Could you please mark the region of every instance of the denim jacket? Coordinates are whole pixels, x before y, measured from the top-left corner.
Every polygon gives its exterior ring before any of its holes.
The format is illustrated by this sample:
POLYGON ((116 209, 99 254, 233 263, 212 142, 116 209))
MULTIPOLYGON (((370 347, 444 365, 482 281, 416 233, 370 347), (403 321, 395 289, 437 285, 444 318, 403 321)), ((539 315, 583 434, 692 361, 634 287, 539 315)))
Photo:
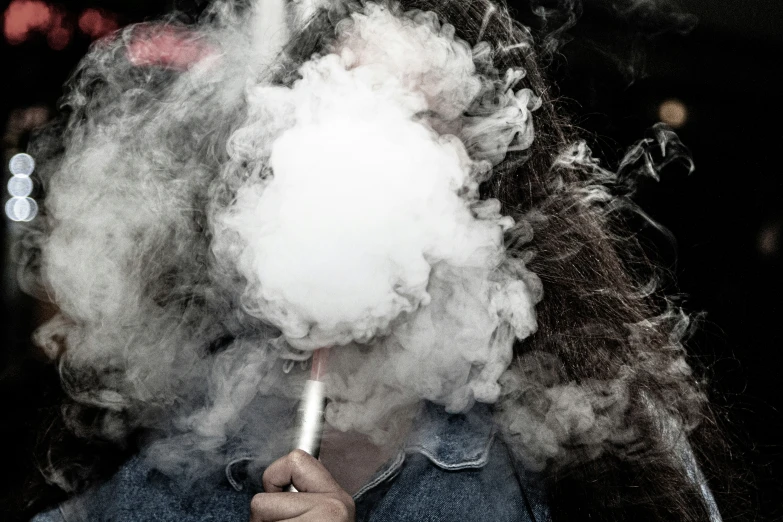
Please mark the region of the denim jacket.
MULTIPOLYGON (((516 465, 507 448, 496 434, 489 407, 478 405, 465 415, 451 415, 434 405, 427 403, 415 425, 406 447, 380 469, 369 482, 354 495, 357 522, 396 522, 415 521, 442 522, 456 520, 506 522, 549 522, 550 518, 544 490, 536 475, 516 465)), ((38 515, 30 522, 241 522, 249 519, 250 498, 259 490, 249 475, 250 459, 237 459, 226 465, 226 479, 204 494, 194 496, 178 488, 170 479, 148 467, 141 458, 135 457, 126 463, 114 477, 102 485, 50 511, 38 515)), ((704 484, 691 452, 687 452, 685 466, 694 481, 704 484)), ((720 516, 705 483, 702 490, 713 514, 710 522, 720 522, 720 516)))
MULTIPOLYGON (((354 496, 358 522, 450 521, 454 520, 510 522, 547 522, 549 517, 543 494, 532 474, 520 474, 503 443, 496 437, 489 408, 479 404, 466 415, 449 415, 437 406, 427 403, 415 425, 406 448, 382 467, 354 496)), ((107 482, 63 504, 56 509, 37 515, 31 522, 240 522, 249 520, 250 499, 257 489, 248 475, 249 459, 236 459, 226 466, 226 478, 206 495, 192 496, 183 491, 165 476, 149 468, 141 458, 133 457, 107 482)))

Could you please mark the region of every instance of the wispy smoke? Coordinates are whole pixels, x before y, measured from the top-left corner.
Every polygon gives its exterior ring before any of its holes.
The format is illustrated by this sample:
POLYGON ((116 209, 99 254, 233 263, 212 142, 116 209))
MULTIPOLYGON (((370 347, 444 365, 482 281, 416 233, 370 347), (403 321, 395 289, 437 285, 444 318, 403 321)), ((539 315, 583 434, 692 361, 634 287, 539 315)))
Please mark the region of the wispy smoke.
POLYGON ((585 52, 596 53, 611 64, 609 70, 621 73, 630 84, 645 75, 646 56, 651 50, 651 42, 665 35, 677 34, 682 35, 689 33, 697 24, 698 18, 685 11, 677 0, 530 0, 532 16, 528 21, 533 27, 543 54, 551 55, 562 51, 568 58, 569 52, 565 45, 572 41, 585 52), (579 23, 583 19, 603 20, 604 23, 579 23))

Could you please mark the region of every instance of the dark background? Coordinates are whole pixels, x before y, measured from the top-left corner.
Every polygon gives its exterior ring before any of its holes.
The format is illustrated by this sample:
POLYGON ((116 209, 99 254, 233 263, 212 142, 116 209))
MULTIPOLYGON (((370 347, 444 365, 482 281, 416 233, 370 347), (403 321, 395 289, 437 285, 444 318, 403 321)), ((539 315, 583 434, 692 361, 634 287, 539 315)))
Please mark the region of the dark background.
MULTIPOLYGON (((680 5, 699 18, 699 24, 687 35, 663 31, 667 16, 658 17, 652 26, 640 18, 587 4, 583 18, 570 32, 573 38, 552 63, 549 74, 558 84, 562 105, 587 132, 593 149, 611 164, 654 123, 667 118, 692 152, 697 168, 690 176, 682 167, 664 171, 660 184, 643 183, 637 199, 650 214, 673 232, 678 244, 661 243, 660 259, 675 275, 688 310, 707 312, 689 346, 695 361, 712 381, 713 399, 752 484, 748 492, 753 508, 748 517, 755 520, 783 520, 781 474, 783 470, 783 378, 779 353, 783 346, 783 275, 783 151, 781 67, 783 52, 783 2, 779 0, 686 0, 680 5), (659 110, 667 99, 685 111, 685 121, 675 121, 659 110)), ((0 43, 3 73, 0 118, 4 164, 15 153, 24 150, 31 130, 53 116, 63 83, 94 37, 111 27, 151 18, 168 10, 174 3, 149 0, 101 0, 47 3, 63 16, 61 25, 32 30, 23 42, 8 42, 9 2, 3 3, 5 37, 0 43), (105 25, 95 24, 96 17, 79 20, 87 8, 100 9, 105 25)), ((2 292, 0 331, 0 487, 3 497, 19 495, 36 475, 31 456, 59 395, 55 370, 30 343, 30 333, 51 311, 19 291, 16 281, 16 249, 20 226, 3 217, 0 229, 2 292)), ((0 518, 14 519, 32 498, 3 503, 0 518)), ((525 5, 511 2, 521 12, 525 5)))

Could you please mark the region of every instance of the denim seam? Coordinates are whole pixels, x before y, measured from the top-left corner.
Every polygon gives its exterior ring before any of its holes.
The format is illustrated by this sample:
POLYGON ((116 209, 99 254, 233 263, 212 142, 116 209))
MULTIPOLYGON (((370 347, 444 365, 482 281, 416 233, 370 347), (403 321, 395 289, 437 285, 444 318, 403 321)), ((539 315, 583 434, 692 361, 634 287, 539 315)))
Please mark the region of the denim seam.
POLYGON ((402 451, 397 454, 395 459, 388 467, 388 468, 362 487, 353 495, 353 499, 356 501, 360 499, 363 495, 383 482, 396 475, 399 471, 401 466, 405 459, 405 455, 402 451))
POLYGON ((253 459, 250 457, 240 457, 234 459, 227 464, 225 468, 225 474, 227 479, 230 484, 235 490, 239 492, 243 490, 243 485, 238 482, 234 477, 232 467, 236 464, 243 461, 250 461, 253 459))
POLYGON ((420 445, 415 445, 408 448, 411 451, 419 453, 427 457, 433 463, 442 469, 449 471, 456 471, 464 469, 477 468, 483 467, 487 464, 491 447, 495 437, 495 429, 493 428, 488 437, 484 447, 476 458, 469 460, 465 460, 455 464, 448 464, 435 455, 429 450, 420 445))
POLYGON ((65 505, 61 503, 58 507, 58 510, 64 522, 68 522, 68 517, 67 517, 63 508, 64 506, 65 505))

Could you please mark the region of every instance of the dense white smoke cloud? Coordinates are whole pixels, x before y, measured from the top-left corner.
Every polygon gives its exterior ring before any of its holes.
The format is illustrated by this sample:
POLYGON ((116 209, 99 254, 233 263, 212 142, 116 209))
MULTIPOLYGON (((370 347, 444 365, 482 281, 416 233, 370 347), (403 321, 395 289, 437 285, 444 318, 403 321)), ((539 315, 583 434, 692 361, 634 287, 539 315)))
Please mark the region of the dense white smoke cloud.
POLYGON ((493 112, 461 121, 486 82, 476 71, 471 50, 431 13, 402 17, 372 3, 339 24, 329 55, 317 56, 299 67, 300 78, 291 88, 261 83, 249 88, 249 118, 229 141, 240 160, 267 164, 264 175, 249 179, 238 189, 235 202, 217 215, 214 226, 216 257, 235 265, 248 283, 242 294, 243 310, 280 328, 287 343, 299 351, 327 346, 361 344, 341 350, 331 375, 329 421, 343 429, 359 429, 381 438, 384 414, 422 399, 438 401, 453 411, 466 411, 475 400, 494 402, 499 394, 498 378, 510 363, 513 341, 527 337, 536 327, 533 305, 541 297, 537 283, 520 262, 504 265, 503 233, 514 221, 500 215, 497 201, 478 201, 478 186, 492 166, 488 159, 473 159, 458 136, 438 133, 430 122, 465 130, 470 145, 498 161, 519 136, 518 148, 529 147, 533 133, 529 111, 536 103, 530 90, 514 94, 509 82, 493 112))
MULTIPOLYGON (((218 221, 217 242, 228 235, 221 225, 238 234, 246 245, 237 263, 250 284, 242 302, 249 312, 278 326, 292 346, 305 349, 370 341, 389 332, 391 323, 402 314, 411 315, 431 301, 427 288, 432 266, 442 263, 455 267, 478 269, 476 277, 483 279, 502 262, 502 229, 512 223, 493 212, 477 220, 469 206, 477 201, 477 173, 487 169, 471 160, 458 137, 436 133, 420 115, 434 114, 447 122, 459 118, 482 87, 465 42, 454 42, 448 30, 438 33, 436 20, 403 21, 379 6, 369 5, 367 15, 355 15, 348 28, 343 27, 333 53, 304 64, 292 89, 263 85, 252 88, 252 113, 279 120, 294 119, 294 125, 270 140, 267 177, 251 181, 239 189, 236 202, 218 221)), ((257 135, 240 130, 231 143, 260 141, 257 135)), ((529 125, 523 120, 514 130, 525 132, 529 125)))

